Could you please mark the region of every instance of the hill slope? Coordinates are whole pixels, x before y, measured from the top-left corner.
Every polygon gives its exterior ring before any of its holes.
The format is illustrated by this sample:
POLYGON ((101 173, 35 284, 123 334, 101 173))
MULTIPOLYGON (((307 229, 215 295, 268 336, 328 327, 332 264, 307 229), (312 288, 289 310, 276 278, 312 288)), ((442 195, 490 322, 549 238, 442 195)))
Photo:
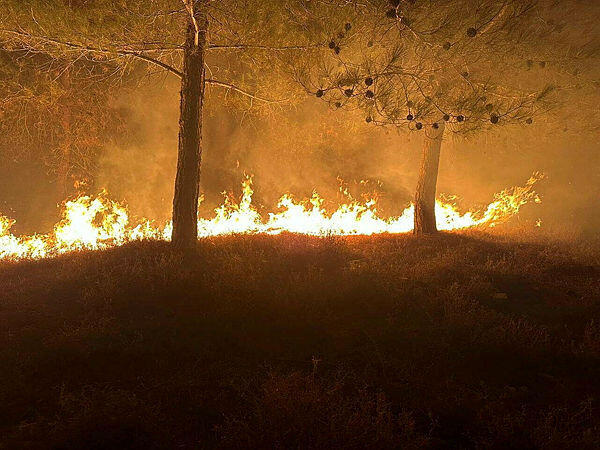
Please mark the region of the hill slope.
POLYGON ((600 392, 600 251, 599 245, 516 242, 507 237, 454 234, 419 240, 409 236, 391 236, 319 239, 292 235, 231 237, 200 241, 196 253, 185 258, 172 252, 166 243, 140 243, 102 252, 86 252, 38 262, 0 263, 0 448, 33 448, 364 447, 550 447, 592 447, 600 445, 600 419, 597 402, 600 392))

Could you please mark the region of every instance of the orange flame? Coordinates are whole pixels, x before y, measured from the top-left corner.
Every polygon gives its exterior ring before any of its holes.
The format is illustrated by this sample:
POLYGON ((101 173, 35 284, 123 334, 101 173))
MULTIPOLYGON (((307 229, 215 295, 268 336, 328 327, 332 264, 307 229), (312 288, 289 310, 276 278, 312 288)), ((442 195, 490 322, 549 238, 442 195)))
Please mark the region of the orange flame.
MULTIPOLYGON (((370 200, 365 203, 354 201, 339 206, 337 210, 330 214, 322 208, 323 200, 316 192, 309 201, 297 202, 288 194, 282 196, 278 204, 281 212, 269 213, 266 221, 252 205, 252 177, 247 177, 242 184, 244 193, 238 205, 226 197, 224 203, 214 211, 215 215, 210 219, 198 219, 198 233, 200 238, 214 236, 245 233, 254 234, 277 234, 288 232, 317 236, 334 235, 369 235, 385 233, 406 233, 413 229, 414 205, 408 206, 400 216, 386 219, 377 216, 376 200, 370 200)), ((63 217, 50 234, 16 237, 9 231, 14 221, 0 215, 0 259, 42 258, 84 249, 104 249, 133 241, 147 239, 170 240, 172 228, 171 222, 160 228, 147 221, 132 225, 126 207, 109 199, 104 192, 96 197, 82 196, 64 204, 63 217)), ((517 214, 522 206, 532 201, 539 203, 540 199, 533 189, 535 183, 544 177, 540 174, 534 174, 524 186, 505 190, 495 195, 493 200, 483 212, 468 212, 462 215, 454 204, 436 200, 437 229, 447 231, 478 227, 493 227, 517 214)))

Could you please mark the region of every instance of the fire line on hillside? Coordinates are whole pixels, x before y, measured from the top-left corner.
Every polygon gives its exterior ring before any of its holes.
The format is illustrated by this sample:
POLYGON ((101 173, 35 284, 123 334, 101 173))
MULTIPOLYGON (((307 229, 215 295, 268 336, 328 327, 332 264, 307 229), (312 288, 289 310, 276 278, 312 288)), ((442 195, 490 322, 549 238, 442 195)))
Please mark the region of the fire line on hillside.
MULTIPOLYGON (((282 212, 270 213, 264 219, 252 205, 252 176, 242 182, 243 194, 239 204, 226 197, 224 203, 214 211, 215 215, 210 219, 198 219, 198 235, 204 237, 234 234, 267 234, 274 235, 286 232, 316 236, 370 235, 388 233, 407 233, 413 229, 414 205, 408 206, 400 216, 386 219, 377 216, 376 200, 370 200, 364 203, 354 201, 341 205, 331 214, 322 208, 323 199, 315 193, 310 200, 302 202, 295 201, 289 193, 282 196, 278 205, 282 212)), ((109 199, 105 193, 95 197, 83 196, 65 203, 62 219, 49 234, 17 237, 9 232, 14 220, 0 215, 0 259, 40 259, 79 250, 97 250, 121 245, 132 241, 148 239, 171 240, 172 223, 160 227, 147 220, 132 224, 126 207, 109 199)), ((540 198, 532 187, 544 176, 536 173, 523 186, 511 188, 497 193, 485 210, 460 213, 454 204, 436 200, 437 229, 447 231, 478 227, 489 228, 506 221, 518 213, 522 206, 531 202, 540 203, 540 198)))

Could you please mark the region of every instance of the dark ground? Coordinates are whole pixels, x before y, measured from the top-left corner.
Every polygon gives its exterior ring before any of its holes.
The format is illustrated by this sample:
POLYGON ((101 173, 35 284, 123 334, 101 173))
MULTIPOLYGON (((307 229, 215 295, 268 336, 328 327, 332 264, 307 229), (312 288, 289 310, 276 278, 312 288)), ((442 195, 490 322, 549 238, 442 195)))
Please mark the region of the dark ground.
POLYGON ((74 254, 39 262, 0 263, 0 448, 290 448, 599 448, 600 440, 600 242, 517 242, 514 237, 473 233, 446 235, 418 240, 410 236, 392 236, 318 239, 291 235, 217 238, 201 241, 195 256, 184 260, 163 243, 139 243, 108 251, 74 254))

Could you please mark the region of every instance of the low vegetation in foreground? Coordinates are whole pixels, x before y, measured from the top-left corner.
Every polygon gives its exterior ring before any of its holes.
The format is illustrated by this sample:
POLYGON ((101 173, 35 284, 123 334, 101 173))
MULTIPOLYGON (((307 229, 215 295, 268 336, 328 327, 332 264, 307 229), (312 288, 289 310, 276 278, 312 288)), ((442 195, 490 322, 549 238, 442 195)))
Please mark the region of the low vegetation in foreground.
POLYGON ((416 239, 410 235, 344 238, 313 238, 295 235, 226 237, 202 240, 193 254, 182 256, 162 242, 137 243, 102 252, 82 252, 48 260, 0 264, 0 448, 116 449, 187 448, 599 448, 600 436, 600 243, 580 242, 527 241, 510 236, 467 233, 416 239))

